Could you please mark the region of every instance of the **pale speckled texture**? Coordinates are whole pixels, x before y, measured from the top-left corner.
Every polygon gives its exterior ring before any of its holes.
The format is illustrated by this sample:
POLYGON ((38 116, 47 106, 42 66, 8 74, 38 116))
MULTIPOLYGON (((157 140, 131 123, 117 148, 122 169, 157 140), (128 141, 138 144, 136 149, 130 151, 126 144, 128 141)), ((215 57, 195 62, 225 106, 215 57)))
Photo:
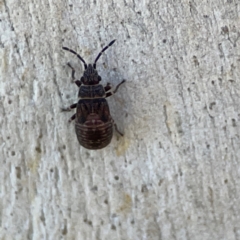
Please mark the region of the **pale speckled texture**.
POLYGON ((0 159, 1 163, 0 180, 0 239, 62 239, 137 240, 178 239, 185 240, 240 239, 240 158, 239 124, 240 116, 240 4, 238 0, 186 1, 125 1, 119 0, 107 1, 19 1, 7 0, 0 3, 0 57, 1 61, 0 86, 0 159), (71 83, 71 70, 65 65, 69 60, 75 68, 77 77, 81 76, 83 66, 74 55, 60 48, 64 46, 74 49, 88 62, 92 62, 102 47, 108 44, 112 39, 117 39, 116 43, 103 54, 97 66, 104 83, 111 82, 114 87, 123 79, 127 79, 126 85, 120 87, 117 94, 109 99, 112 115, 119 127, 125 134, 123 138, 115 134, 111 144, 103 150, 89 151, 79 146, 74 131, 74 125, 66 123, 73 113, 62 113, 59 107, 66 107, 77 100, 77 87, 71 83))

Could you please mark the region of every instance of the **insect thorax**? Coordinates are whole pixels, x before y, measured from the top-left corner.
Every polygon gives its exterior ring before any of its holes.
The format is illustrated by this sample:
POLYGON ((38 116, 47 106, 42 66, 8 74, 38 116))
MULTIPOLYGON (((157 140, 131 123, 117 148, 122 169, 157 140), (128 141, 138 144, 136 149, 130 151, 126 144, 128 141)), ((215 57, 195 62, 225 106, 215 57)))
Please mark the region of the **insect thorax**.
POLYGON ((86 99, 101 98, 105 98, 105 91, 102 85, 100 84, 96 84, 98 85, 84 85, 80 86, 80 87, 78 95, 79 98, 84 99, 84 98, 86 99))

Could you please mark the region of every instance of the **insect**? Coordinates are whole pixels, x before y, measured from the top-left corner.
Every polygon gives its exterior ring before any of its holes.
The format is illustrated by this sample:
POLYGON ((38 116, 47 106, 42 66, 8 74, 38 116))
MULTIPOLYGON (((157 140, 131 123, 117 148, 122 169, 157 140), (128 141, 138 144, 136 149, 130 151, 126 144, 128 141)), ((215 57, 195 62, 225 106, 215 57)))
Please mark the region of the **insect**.
POLYGON ((87 65, 83 58, 79 54, 72 50, 64 46, 63 49, 72 53, 76 55, 84 65, 85 69, 83 75, 80 80, 75 80, 75 69, 68 63, 67 65, 71 68, 72 72, 72 78, 76 84, 79 88, 78 95, 78 102, 65 109, 61 109, 64 111, 69 111, 72 109, 76 108, 76 113, 69 119, 69 123, 70 122, 75 119, 75 130, 79 144, 88 149, 101 149, 107 146, 111 141, 113 134, 113 125, 116 131, 122 136, 124 135, 118 130, 117 126, 111 116, 108 104, 106 98, 112 95, 117 92, 119 86, 125 82, 125 80, 118 84, 113 92, 109 91, 111 90, 110 82, 104 87, 99 83, 101 80, 101 76, 98 75, 96 68, 96 64, 101 55, 116 41, 112 40, 106 47, 105 46, 97 56, 93 64, 89 64, 87 65))

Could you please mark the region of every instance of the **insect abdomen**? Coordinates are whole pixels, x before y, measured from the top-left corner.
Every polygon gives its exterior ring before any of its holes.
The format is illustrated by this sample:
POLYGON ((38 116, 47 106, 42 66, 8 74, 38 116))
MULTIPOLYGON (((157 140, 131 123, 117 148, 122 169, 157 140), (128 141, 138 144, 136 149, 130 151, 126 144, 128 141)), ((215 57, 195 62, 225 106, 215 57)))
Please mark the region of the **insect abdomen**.
POLYGON ((109 109, 108 104, 105 98, 96 98, 94 99, 81 99, 78 101, 75 125, 75 129, 78 140, 81 145, 86 148, 91 149, 99 149, 103 148, 109 144, 112 138, 113 132, 113 121, 111 117, 109 109))
POLYGON ((77 137, 80 144, 84 147, 88 149, 99 149, 103 148, 108 145, 111 141, 113 134, 113 125, 112 121, 104 122, 100 120, 97 114, 93 114, 91 115, 89 120, 88 120, 83 124, 77 123, 76 121, 75 128, 77 137))

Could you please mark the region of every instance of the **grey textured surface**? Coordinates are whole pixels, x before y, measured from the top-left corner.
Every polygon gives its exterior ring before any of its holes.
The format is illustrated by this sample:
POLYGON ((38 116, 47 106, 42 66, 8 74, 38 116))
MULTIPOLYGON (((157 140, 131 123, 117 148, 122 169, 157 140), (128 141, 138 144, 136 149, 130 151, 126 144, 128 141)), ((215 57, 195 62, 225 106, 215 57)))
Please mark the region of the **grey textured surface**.
POLYGON ((5 0, 0 3, 0 57, 1 61, 0 80, 0 159, 1 163, 0 180, 0 239, 124 239, 180 239, 185 240, 240 239, 240 182, 239 151, 240 73, 240 5, 238 0, 186 1, 121 1, 15 1, 5 0), (74 131, 74 124, 67 123, 72 113, 62 113, 59 109, 74 103, 77 98, 77 87, 71 83, 71 70, 65 65, 69 60, 76 69, 77 78, 81 76, 84 67, 75 56, 62 50, 62 45, 74 49, 88 62, 92 62, 102 47, 109 43, 113 38, 118 40, 101 58, 97 67, 105 85, 109 81, 114 87, 123 79, 127 79, 126 84, 120 88, 117 94, 109 99, 112 115, 119 127, 125 134, 123 139, 116 134, 108 147, 98 151, 89 151, 79 146, 74 131))

